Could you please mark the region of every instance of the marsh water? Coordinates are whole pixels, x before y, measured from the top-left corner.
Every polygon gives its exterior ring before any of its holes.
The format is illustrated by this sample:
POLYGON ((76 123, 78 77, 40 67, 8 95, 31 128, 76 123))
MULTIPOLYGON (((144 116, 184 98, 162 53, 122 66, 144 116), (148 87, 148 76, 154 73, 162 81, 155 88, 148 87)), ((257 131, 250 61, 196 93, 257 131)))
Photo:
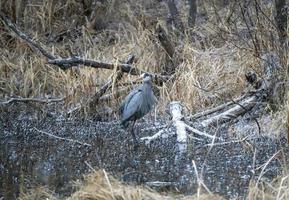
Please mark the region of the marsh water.
MULTIPOLYGON (((91 167, 104 169, 109 173, 123 181, 135 184, 145 184, 152 181, 175 182, 183 175, 175 163, 175 155, 177 151, 175 144, 175 135, 160 139, 149 145, 141 144, 137 151, 133 147, 131 135, 120 126, 118 120, 107 122, 101 122, 92 120, 81 120, 65 118, 59 115, 45 115, 41 113, 12 111, 8 109, 0 113, 0 199, 15 199, 20 192, 37 186, 44 185, 62 197, 69 196, 74 190, 73 181, 82 179, 84 175, 91 171, 91 167), (64 140, 59 138, 64 138, 77 141, 64 140)), ((189 162, 194 161, 197 168, 198 176, 203 179, 205 184, 211 192, 219 194, 226 198, 245 197, 251 180, 256 180, 261 177, 260 181, 269 181, 282 173, 282 167, 287 164, 288 150, 286 138, 275 139, 259 136, 247 139, 245 142, 225 142, 212 148, 208 145, 211 141, 204 138, 202 141, 193 141, 189 148, 189 162)), ((145 121, 140 121, 136 127, 138 137, 152 135, 157 132, 158 128, 149 130, 145 128, 156 126, 145 121)), ((180 191, 185 194, 193 194, 197 189, 196 169, 182 173, 188 173, 192 184, 180 191)), ((159 120, 159 124, 165 123, 165 120, 159 120)), ((232 137, 225 140, 232 141, 232 137)))

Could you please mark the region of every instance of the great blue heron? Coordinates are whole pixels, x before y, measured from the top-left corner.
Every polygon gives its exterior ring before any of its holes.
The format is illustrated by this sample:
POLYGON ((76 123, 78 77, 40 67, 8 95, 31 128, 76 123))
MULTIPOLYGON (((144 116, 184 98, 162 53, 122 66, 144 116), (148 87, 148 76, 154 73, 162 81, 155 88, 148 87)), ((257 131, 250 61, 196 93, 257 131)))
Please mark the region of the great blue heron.
POLYGON ((141 118, 149 112, 153 106, 157 101, 157 100, 153 92, 152 87, 151 77, 149 74, 145 73, 140 76, 143 78, 143 83, 128 94, 128 95, 123 102, 120 108, 121 122, 121 123, 126 129, 129 125, 129 121, 133 121, 131 132, 133 139, 135 144, 137 144, 137 140, 133 129, 136 121, 137 120, 141 118))

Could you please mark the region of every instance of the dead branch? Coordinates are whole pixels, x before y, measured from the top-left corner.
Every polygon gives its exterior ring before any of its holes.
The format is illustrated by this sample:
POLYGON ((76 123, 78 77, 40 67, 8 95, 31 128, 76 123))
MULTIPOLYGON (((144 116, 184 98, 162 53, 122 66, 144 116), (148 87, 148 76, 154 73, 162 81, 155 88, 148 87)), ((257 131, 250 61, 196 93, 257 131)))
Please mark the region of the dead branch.
POLYGON ((86 146, 90 146, 90 147, 93 145, 86 143, 84 143, 77 140, 70 139, 57 136, 54 135, 45 131, 37 129, 35 126, 34 129, 35 130, 40 133, 47 135, 55 139, 63 140, 68 141, 74 143, 75 143, 86 146))
MULTIPOLYGON (((93 99, 89 102, 89 106, 91 107, 95 105, 99 102, 100 97, 104 95, 105 94, 107 90, 111 89, 114 86, 112 85, 116 83, 122 78, 123 74, 123 72, 124 71, 120 70, 116 72, 115 78, 115 80, 113 76, 111 76, 110 80, 101 87, 92 98, 93 99)), ((125 64, 129 64, 133 63, 135 57, 134 55, 130 55, 127 60, 125 64)))
POLYGON ((0 10, 0 17, 7 27, 12 30, 15 34, 29 45, 35 52, 39 53, 45 57, 52 60, 52 59, 56 59, 56 56, 53 55, 49 52, 44 49, 40 44, 36 43, 33 39, 23 32, 11 21, 7 15, 0 10))
POLYGON ((29 36, 22 31, 10 20, 8 16, 6 16, 1 10, 0 12, 0 17, 7 27, 26 43, 36 52, 48 59, 48 63, 51 64, 55 65, 62 69, 62 70, 66 70, 74 66, 85 65, 83 66, 88 66, 94 68, 108 69, 112 70, 116 68, 121 71, 126 73, 130 73, 132 75, 139 75, 143 73, 147 73, 152 75, 153 79, 156 83, 161 84, 169 79, 170 77, 151 73, 138 69, 134 67, 130 64, 118 64, 101 62, 89 59, 86 59, 78 57, 60 58, 60 56, 55 56, 53 55, 49 52, 44 49, 41 45, 36 42, 29 36))
MULTIPOLYGON (((170 124, 172 123, 176 127, 177 143, 179 150, 179 155, 181 156, 186 153, 187 153, 187 147, 188 137, 186 131, 186 126, 187 126, 183 120, 184 118, 182 114, 183 107, 180 102, 175 101, 170 103, 170 114, 172 117, 172 121, 170 124)), ((149 143, 152 141, 164 136, 165 134, 165 136, 169 135, 168 131, 166 129, 162 129, 152 136, 146 137, 141 138, 141 140, 147 142, 145 143, 149 143)))
MULTIPOLYGON (((147 144, 149 144, 153 141, 159 138, 163 138, 167 137, 172 134, 175 134, 169 132, 167 128, 174 124, 176 128, 177 142, 179 146, 180 149, 186 149, 186 146, 182 144, 184 143, 182 142, 186 143, 188 135, 185 130, 187 130, 194 133, 214 140, 218 138, 219 139, 221 138, 219 138, 198 130, 186 124, 183 120, 184 120, 184 116, 181 114, 182 110, 182 105, 178 102, 171 102, 170 105, 170 113, 173 119, 172 120, 169 124, 159 126, 158 128, 163 128, 155 134, 154 135, 141 138, 141 141, 143 141, 147 144)), ((144 130, 150 130, 156 128, 147 128, 144 130)), ((194 139, 199 140, 198 138, 191 137, 189 137, 194 139)))
POLYGON ((143 73, 148 73, 146 72, 138 69, 128 64, 118 64, 101 62, 89 59, 87 59, 79 57, 71 57, 67 58, 64 58, 52 59, 47 62, 50 64, 56 65, 60 67, 64 70, 66 70, 74 66, 82 65, 87 66, 94 68, 110 69, 111 70, 115 69, 115 67, 123 72, 129 73, 132 75, 139 75, 143 73))
POLYGON ((51 99, 47 99, 31 98, 12 98, 6 101, 0 102, 0 105, 6 105, 16 102, 22 102, 26 103, 31 102, 46 103, 59 102, 64 101, 65 98, 63 97, 64 98, 51 99))
POLYGON ((192 132, 201 136, 204 136, 214 140, 218 137, 214 136, 213 136, 206 133, 198 130, 190 126, 187 125, 184 127, 190 131, 192 131, 192 132))
POLYGON ((159 138, 164 138, 168 136, 169 135, 171 134, 169 133, 165 130, 161 129, 163 130, 158 131, 157 133, 152 136, 142 137, 140 140, 144 142, 145 142, 146 145, 148 145, 153 141, 159 138))

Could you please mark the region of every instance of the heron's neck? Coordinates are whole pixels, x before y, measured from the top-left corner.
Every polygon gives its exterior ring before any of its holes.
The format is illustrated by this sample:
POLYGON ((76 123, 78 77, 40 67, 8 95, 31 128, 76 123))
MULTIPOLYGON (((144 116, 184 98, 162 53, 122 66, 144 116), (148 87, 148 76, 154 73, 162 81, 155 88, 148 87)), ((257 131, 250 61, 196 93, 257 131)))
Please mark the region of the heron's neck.
POLYGON ((149 89, 152 88, 152 84, 148 82, 144 82, 143 84, 145 88, 149 89))

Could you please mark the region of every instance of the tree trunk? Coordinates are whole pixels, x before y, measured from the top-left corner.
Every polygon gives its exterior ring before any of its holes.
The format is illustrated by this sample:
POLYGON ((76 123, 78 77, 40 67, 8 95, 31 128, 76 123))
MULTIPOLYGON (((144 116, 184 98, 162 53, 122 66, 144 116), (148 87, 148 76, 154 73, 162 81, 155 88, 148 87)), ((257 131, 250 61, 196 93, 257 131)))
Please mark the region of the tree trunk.
POLYGON ((275 0, 276 18, 275 18, 278 30, 279 35, 279 39, 280 43, 284 48, 286 46, 287 40, 286 42, 287 36, 287 14, 288 16, 287 9, 286 0, 275 0))
POLYGON ((196 19, 197 11, 197 4, 196 0, 188 0, 189 7, 189 11, 188 24, 190 28, 194 28, 196 19))

